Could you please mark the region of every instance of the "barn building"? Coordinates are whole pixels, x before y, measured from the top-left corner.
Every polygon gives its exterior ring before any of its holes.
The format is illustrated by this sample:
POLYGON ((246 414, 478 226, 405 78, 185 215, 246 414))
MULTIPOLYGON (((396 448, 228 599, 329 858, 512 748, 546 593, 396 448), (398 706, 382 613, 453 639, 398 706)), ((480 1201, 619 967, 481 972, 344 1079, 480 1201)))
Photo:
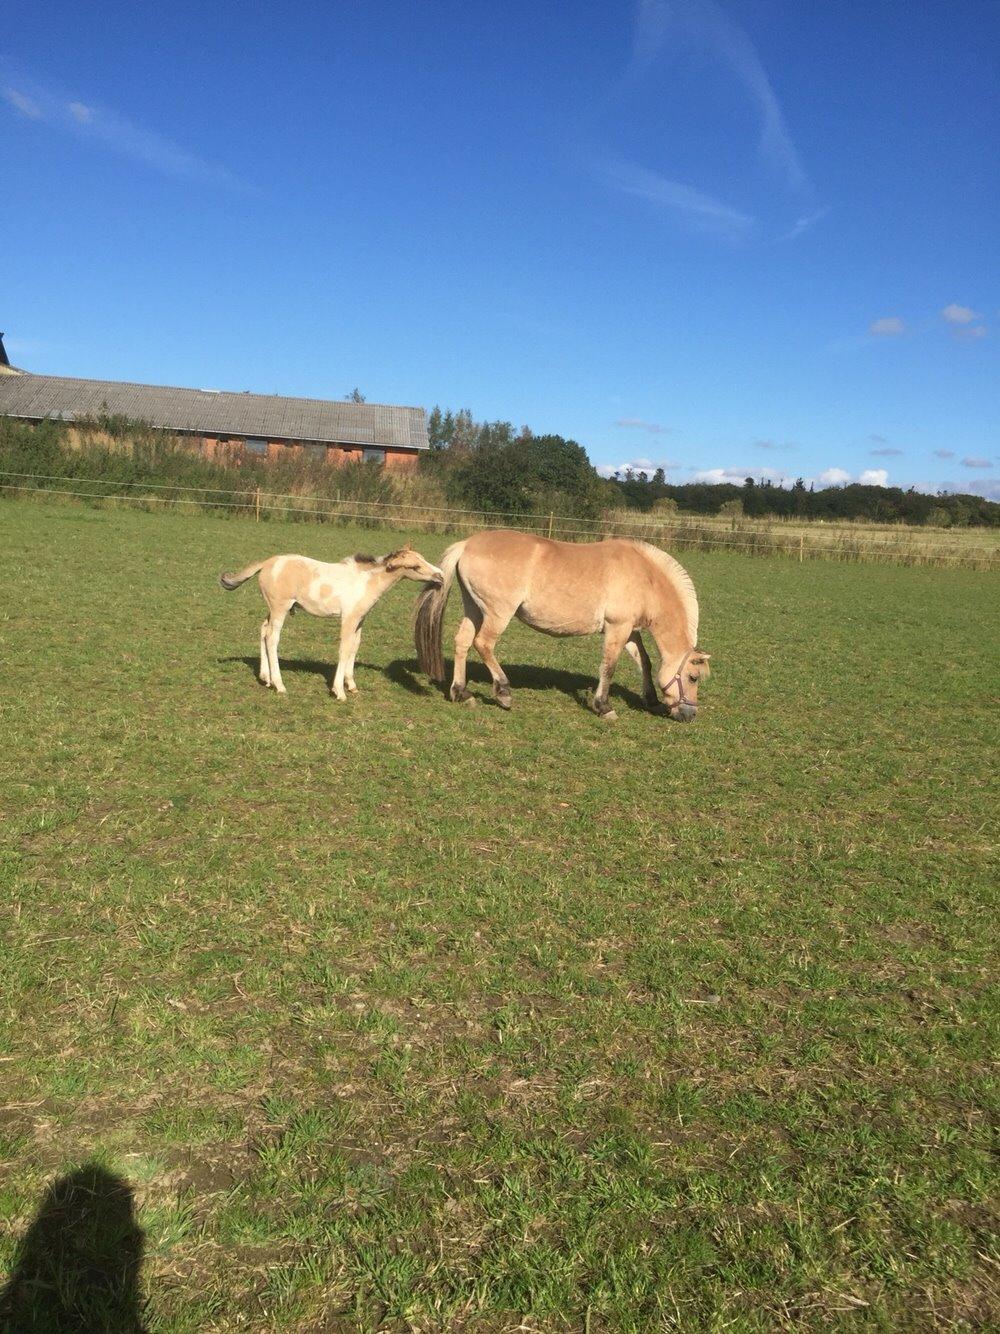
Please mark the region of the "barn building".
POLYGON ((265 395, 255 393, 170 387, 33 374, 10 366, 0 333, 0 415, 36 423, 49 419, 67 422, 94 421, 108 417, 122 417, 164 429, 207 456, 238 462, 247 456, 281 457, 285 451, 304 452, 334 464, 365 460, 396 470, 415 467, 420 452, 429 448, 424 408, 265 395))

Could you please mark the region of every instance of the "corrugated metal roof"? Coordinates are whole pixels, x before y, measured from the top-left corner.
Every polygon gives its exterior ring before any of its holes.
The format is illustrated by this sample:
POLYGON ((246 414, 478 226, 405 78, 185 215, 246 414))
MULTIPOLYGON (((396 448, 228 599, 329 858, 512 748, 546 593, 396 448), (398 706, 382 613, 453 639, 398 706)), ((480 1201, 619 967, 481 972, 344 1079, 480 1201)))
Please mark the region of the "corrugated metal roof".
POLYGON ((191 431, 211 436, 228 435, 341 444, 393 446, 417 449, 429 448, 425 413, 423 408, 297 398, 223 391, 192 389, 25 374, 0 377, 0 415, 31 419, 54 418, 69 421, 115 414, 168 429, 191 431))

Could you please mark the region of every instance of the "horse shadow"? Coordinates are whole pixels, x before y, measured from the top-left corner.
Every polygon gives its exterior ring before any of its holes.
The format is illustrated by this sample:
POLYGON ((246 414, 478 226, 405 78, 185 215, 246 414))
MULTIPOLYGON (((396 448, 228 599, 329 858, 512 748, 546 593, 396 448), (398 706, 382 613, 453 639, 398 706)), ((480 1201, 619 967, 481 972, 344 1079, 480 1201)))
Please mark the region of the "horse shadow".
POLYGON ((134 1195, 127 1181, 96 1164, 90 1164, 58 1179, 46 1192, 36 1216, 18 1246, 11 1275, 0 1296, 0 1331, 9 1334, 141 1334, 146 1330, 138 1284, 144 1236, 136 1220, 134 1195))
MULTIPOLYGON (((587 712, 593 712, 591 702, 598 677, 565 669, 528 664, 503 664, 515 697, 518 689, 537 690, 555 690, 570 697, 587 712)), ((438 693, 448 697, 451 665, 447 663, 446 682, 425 684, 416 659, 398 659, 380 669, 387 678, 416 694, 438 693)), ((608 694, 618 705, 643 712, 650 711, 640 694, 614 680, 608 694)), ((492 679, 485 665, 470 659, 467 664, 467 683, 486 685, 492 696, 492 679)))

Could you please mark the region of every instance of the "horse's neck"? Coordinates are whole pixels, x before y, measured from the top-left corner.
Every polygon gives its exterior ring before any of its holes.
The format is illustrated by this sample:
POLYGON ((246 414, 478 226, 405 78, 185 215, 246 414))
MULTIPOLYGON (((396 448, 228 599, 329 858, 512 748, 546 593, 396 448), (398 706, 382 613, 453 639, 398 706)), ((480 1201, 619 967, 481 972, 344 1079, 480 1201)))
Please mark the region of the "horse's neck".
POLYGON ((662 662, 668 665, 675 664, 683 658, 684 654, 690 651, 694 646, 689 644, 686 630, 679 627, 674 619, 663 616, 650 620, 649 630, 657 646, 662 662))

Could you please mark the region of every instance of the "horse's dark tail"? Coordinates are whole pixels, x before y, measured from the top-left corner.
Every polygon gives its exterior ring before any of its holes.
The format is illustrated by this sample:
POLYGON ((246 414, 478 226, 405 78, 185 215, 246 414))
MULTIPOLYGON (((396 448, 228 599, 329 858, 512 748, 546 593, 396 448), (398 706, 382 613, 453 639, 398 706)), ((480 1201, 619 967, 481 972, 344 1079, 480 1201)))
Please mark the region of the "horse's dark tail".
POLYGON ((442 682, 446 674, 442 650, 442 630, 444 613, 457 565, 466 545, 465 541, 461 541, 448 548, 441 559, 440 565, 444 578, 440 587, 430 586, 421 593, 417 601, 414 626, 415 645, 420 669, 426 673, 432 681, 442 682))
POLYGON ((261 560, 252 564, 235 574, 221 573, 220 578, 220 584, 226 590, 231 591, 237 588, 248 579, 259 572, 265 562, 261 560))

